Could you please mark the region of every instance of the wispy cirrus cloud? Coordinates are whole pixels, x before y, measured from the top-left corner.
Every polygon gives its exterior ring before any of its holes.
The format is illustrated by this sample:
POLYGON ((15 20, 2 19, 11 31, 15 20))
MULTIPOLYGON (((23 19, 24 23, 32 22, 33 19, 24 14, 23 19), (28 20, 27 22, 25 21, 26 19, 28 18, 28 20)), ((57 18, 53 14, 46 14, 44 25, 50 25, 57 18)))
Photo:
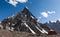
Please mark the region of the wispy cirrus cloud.
POLYGON ((29 0, 4 0, 7 2, 12 5, 16 7, 17 4, 20 3, 25 3, 29 0))
POLYGON ((57 12, 53 11, 48 11, 48 14, 55 14, 57 12))
POLYGON ((41 15, 46 18, 50 15, 53 14, 57 13, 54 11, 48 11, 46 12, 41 12, 41 15))

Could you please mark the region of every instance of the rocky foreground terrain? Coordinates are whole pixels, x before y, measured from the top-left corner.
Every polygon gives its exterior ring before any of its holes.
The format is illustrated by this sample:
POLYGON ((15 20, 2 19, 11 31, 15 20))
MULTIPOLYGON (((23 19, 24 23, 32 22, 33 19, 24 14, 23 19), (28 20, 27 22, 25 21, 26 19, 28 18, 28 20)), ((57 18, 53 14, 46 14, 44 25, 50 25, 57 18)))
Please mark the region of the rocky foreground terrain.
POLYGON ((49 35, 43 34, 39 35, 35 35, 31 33, 23 32, 12 31, 4 30, 0 30, 0 37, 60 37, 60 35, 59 34, 53 35, 49 35))

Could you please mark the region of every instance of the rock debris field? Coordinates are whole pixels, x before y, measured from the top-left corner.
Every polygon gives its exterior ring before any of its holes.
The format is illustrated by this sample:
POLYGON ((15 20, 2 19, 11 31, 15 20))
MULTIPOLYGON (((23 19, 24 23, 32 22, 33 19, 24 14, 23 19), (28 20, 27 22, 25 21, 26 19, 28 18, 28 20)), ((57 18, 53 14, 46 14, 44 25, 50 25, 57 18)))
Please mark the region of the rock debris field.
POLYGON ((0 30, 0 37, 60 37, 60 35, 59 34, 53 35, 49 35, 43 34, 39 35, 35 35, 31 33, 23 32, 18 32, 20 31, 16 32, 18 31, 12 31, 4 30, 0 30))

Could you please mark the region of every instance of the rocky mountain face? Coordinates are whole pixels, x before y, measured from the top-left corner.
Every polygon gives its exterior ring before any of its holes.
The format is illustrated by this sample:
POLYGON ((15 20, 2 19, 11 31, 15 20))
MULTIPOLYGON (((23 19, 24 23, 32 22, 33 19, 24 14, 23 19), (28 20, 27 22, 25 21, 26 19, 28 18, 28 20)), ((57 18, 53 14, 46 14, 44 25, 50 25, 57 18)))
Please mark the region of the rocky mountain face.
POLYGON ((48 34, 48 32, 46 32, 50 29, 46 26, 41 24, 42 23, 37 22, 37 18, 33 15, 32 14, 26 7, 23 9, 24 10, 10 17, 4 19, 2 22, 3 29, 8 30, 14 31, 27 32, 35 34, 39 34, 43 33, 44 34, 48 34))
POLYGON ((58 33, 60 33, 60 21, 58 19, 56 22, 51 22, 50 20, 48 24, 47 22, 46 24, 49 28, 54 30, 58 33))

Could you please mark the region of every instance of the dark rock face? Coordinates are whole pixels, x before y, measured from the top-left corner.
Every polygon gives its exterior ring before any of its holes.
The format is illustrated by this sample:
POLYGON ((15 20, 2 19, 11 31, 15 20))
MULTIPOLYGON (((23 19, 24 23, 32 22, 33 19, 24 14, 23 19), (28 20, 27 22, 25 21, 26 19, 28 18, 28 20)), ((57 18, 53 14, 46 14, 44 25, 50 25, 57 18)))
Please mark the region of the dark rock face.
POLYGON ((34 34, 39 34, 44 33, 48 34, 49 33, 45 30, 49 30, 47 26, 47 29, 45 25, 44 27, 41 23, 37 22, 37 18, 33 15, 32 14, 25 6, 24 10, 19 13, 18 13, 15 15, 11 17, 7 18, 2 21, 3 29, 6 29, 16 31, 17 31, 30 32, 31 33, 32 32, 34 34), (44 29, 45 26, 46 29, 44 29))

